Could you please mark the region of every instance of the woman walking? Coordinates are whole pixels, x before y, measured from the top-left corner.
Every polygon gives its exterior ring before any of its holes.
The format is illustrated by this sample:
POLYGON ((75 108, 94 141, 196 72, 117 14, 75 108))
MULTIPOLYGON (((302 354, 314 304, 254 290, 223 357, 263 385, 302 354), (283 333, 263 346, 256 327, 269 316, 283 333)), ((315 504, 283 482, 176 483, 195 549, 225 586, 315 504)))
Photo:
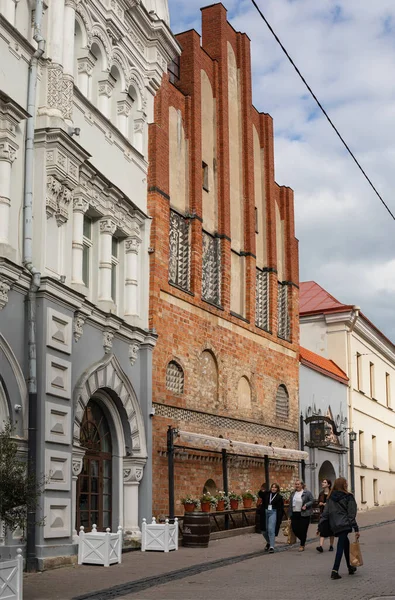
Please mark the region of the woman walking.
POLYGON ((260 524, 261 530, 266 541, 265 552, 274 553, 275 541, 275 537, 278 535, 284 512, 284 501, 282 496, 280 493, 280 487, 277 483, 273 483, 270 488, 270 491, 263 491, 262 487, 258 494, 261 501, 260 524))
POLYGON ((331 579, 336 580, 342 578, 338 573, 343 554, 344 554, 350 576, 355 573, 357 569, 350 565, 350 545, 348 535, 353 529, 356 533, 356 539, 360 538, 359 529, 356 521, 357 505, 353 495, 348 490, 347 480, 341 476, 335 480, 332 490, 326 503, 319 523, 329 521, 330 528, 338 539, 335 561, 331 575, 331 579))
POLYGON ((310 519, 312 512, 312 508, 314 501, 313 495, 310 491, 305 489, 305 483, 301 480, 297 480, 295 483, 295 489, 290 498, 289 513, 289 517, 291 520, 292 529, 295 535, 300 541, 300 552, 304 551, 310 519))
MULTIPOLYGON (((322 515, 323 511, 331 490, 332 484, 331 480, 325 478, 322 482, 322 489, 319 495, 318 501, 320 510, 320 514, 322 515)), ((322 535, 322 533, 318 531, 318 534, 320 534, 320 541, 319 546, 315 549, 322 554, 323 548, 324 541, 326 536, 322 535)), ((330 544, 329 551, 333 551, 334 537, 332 534, 330 537, 330 544)))

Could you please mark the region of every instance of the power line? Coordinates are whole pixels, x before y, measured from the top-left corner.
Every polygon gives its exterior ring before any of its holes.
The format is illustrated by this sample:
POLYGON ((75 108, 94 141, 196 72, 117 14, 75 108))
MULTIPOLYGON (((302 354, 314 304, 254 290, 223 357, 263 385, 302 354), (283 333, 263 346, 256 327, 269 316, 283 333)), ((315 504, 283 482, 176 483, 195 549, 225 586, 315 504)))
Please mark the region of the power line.
POLYGON ((291 64, 311 95, 331 126, 355 163, 375 193, 390 215, 395 221, 395 216, 386 203, 361 165, 333 122, 302 74, 296 65, 272 27, 262 12, 255 0, 250 0, 258 12, 272 34, 278 43, 291 64))

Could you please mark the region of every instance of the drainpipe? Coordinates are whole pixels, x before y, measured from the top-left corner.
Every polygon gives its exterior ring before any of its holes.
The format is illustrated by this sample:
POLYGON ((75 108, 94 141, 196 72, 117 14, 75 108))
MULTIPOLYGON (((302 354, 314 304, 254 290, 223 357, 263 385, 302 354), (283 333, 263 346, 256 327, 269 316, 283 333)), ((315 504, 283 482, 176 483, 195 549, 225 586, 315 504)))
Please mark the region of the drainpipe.
MULTIPOLYGON (((347 333, 347 344, 348 372, 347 374, 349 378, 348 393, 349 417, 349 421, 348 425, 350 430, 352 430, 353 424, 353 409, 352 396, 353 392, 352 385, 352 364, 353 358, 351 354, 351 337, 355 327, 358 318, 360 313, 360 306, 353 306, 353 310, 354 314, 350 327, 347 333)), ((347 472, 348 470, 348 464, 347 466, 347 472)))
MULTIPOLYGON (((26 125, 25 156, 24 169, 24 194, 23 217, 24 221, 23 238, 23 265, 29 272, 31 276, 31 281, 27 299, 27 328, 28 350, 28 470, 29 475, 37 476, 36 471, 37 445, 37 375, 36 352, 36 293, 40 286, 41 274, 33 264, 33 184, 34 162, 34 140, 36 105, 36 95, 38 63, 45 51, 45 41, 41 33, 43 10, 43 0, 36 0, 34 24, 34 39, 38 46, 29 64, 27 110, 29 114, 26 125)), ((26 569, 29 573, 37 570, 36 545, 36 511, 28 511, 27 520, 26 569)))

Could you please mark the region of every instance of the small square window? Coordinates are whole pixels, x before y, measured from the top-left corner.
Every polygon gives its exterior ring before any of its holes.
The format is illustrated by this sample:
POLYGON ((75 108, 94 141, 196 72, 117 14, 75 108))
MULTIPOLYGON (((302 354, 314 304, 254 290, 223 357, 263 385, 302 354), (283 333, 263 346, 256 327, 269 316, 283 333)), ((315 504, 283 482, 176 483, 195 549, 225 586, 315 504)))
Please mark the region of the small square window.
POLYGON ((204 190, 208 192, 209 190, 209 176, 208 165, 204 162, 202 162, 202 186, 204 190))

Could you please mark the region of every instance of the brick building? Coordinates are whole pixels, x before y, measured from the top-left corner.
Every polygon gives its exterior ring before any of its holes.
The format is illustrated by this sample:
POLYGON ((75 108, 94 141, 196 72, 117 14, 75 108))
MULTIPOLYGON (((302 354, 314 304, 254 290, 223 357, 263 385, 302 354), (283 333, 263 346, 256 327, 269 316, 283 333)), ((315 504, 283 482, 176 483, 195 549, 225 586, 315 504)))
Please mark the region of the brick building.
POLYGON ((175 458, 175 495, 177 512, 180 497, 186 493, 201 494, 204 487, 222 489, 221 455, 199 452, 199 448, 222 448, 230 438, 237 451, 250 457, 234 456, 229 463, 229 488, 235 490, 258 489, 264 479, 262 456, 270 445, 273 458, 289 459, 270 463, 271 478, 287 486, 298 473, 298 464, 290 461, 304 457, 298 449, 298 244, 294 234, 293 190, 277 185, 274 177, 273 122, 269 115, 258 112, 252 104, 250 41, 247 35, 235 31, 227 21, 227 11, 221 3, 202 9, 202 38, 194 29, 175 36, 182 49, 181 58, 172 64, 156 97, 154 120, 149 129, 149 214, 153 218, 151 233, 151 271, 150 326, 158 332, 158 342, 153 354, 153 500, 154 514, 168 512, 167 481, 166 432, 170 424, 182 432, 177 442, 190 448, 177 451, 175 458), (254 446, 242 446, 235 442, 246 442, 254 446))

